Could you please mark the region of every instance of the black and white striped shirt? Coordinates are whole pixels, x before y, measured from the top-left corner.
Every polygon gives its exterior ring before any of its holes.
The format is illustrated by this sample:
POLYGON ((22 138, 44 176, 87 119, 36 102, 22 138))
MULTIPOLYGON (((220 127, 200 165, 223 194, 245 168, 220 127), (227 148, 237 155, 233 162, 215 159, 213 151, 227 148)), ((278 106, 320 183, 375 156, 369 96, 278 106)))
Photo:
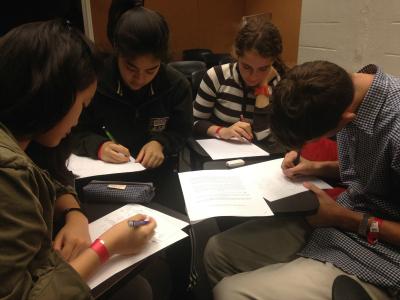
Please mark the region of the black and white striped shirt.
MULTIPOLYGON (((252 129, 257 140, 264 140, 270 133, 268 116, 270 109, 268 105, 266 108, 255 108, 255 96, 253 90, 246 87, 239 75, 237 62, 216 66, 208 70, 201 83, 193 106, 194 126, 194 134, 206 137, 208 128, 213 125, 228 127, 240 120, 242 114, 246 121, 252 124, 252 129)), ((275 86, 280 79, 279 74, 269 82, 271 92, 271 86, 275 86)))
MULTIPOLYGON (((341 180, 348 186, 347 190, 338 197, 338 203, 355 211, 367 212, 371 215, 387 220, 400 222, 400 79, 383 73, 375 65, 368 65, 359 72, 375 74, 374 80, 357 112, 355 119, 338 133, 337 137, 341 180)), ((333 228, 319 228, 314 230, 305 248, 301 251, 300 255, 323 261, 330 262, 344 271, 354 275, 365 281, 392 291, 400 292, 400 247, 380 240, 376 245, 370 245, 365 238, 351 232, 346 232, 333 228)))

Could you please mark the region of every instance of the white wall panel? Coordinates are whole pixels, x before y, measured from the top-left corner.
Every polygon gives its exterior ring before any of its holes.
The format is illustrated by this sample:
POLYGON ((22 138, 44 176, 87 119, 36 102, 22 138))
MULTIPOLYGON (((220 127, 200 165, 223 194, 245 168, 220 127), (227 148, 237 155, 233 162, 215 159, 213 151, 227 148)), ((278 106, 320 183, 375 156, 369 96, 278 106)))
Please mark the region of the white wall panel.
POLYGON ((378 1, 368 0, 303 0, 299 47, 299 63, 319 59, 328 60, 336 63, 351 71, 356 71, 364 65, 371 63, 377 64, 389 73, 400 75, 400 0, 382 0, 378 1))

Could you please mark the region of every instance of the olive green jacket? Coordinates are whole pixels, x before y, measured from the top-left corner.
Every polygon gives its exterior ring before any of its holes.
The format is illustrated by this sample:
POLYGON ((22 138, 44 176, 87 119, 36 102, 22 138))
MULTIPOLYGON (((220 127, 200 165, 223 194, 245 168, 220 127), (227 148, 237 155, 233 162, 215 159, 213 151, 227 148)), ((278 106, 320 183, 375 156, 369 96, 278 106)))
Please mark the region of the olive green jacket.
POLYGON ((91 299, 90 290, 79 274, 52 249, 52 239, 54 204, 57 196, 71 192, 51 178, 48 173, 35 165, 18 145, 11 133, 0 122, 0 283, 0 299, 38 299, 42 300, 51 299, 91 299))

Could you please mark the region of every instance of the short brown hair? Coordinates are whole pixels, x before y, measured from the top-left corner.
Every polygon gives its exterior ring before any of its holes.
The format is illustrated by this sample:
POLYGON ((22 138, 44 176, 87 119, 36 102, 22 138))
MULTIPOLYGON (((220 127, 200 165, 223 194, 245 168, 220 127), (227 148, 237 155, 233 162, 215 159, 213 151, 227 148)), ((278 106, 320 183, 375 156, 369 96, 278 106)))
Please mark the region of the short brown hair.
POLYGON ((280 81, 274 89, 271 101, 272 110, 270 124, 271 130, 277 139, 283 144, 290 147, 297 148, 301 147, 305 142, 322 136, 337 127, 342 114, 351 103, 354 95, 354 90, 353 83, 350 76, 344 69, 333 63, 325 61, 312 61, 295 67, 287 73, 286 78, 280 81))

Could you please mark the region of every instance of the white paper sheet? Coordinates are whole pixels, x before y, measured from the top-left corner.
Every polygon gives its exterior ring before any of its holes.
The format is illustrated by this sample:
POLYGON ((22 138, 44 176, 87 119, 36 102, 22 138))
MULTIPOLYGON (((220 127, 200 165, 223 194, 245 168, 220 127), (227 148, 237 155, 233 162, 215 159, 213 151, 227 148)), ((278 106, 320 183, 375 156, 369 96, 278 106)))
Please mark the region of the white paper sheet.
POLYGON ((179 173, 179 177, 185 201, 187 213, 191 221, 197 221, 211 217, 222 216, 267 216, 274 215, 260 193, 256 193, 244 185, 239 175, 226 170, 203 170, 199 171, 179 173))
POLYGON ((213 138, 213 139, 196 140, 199 144, 210 156, 213 160, 224 159, 239 158, 250 157, 263 156, 267 156, 270 154, 257 146, 249 142, 245 142, 234 140, 225 140, 217 139, 213 138))
POLYGON ((281 166, 283 159, 282 158, 242 167, 230 170, 234 173, 236 173, 243 179, 245 186, 254 186, 255 190, 262 192, 263 197, 269 201, 274 201, 308 190, 303 186, 303 182, 308 181, 323 189, 333 188, 330 185, 323 181, 314 177, 304 176, 292 180, 285 176, 282 171, 281 166))
POLYGON ((102 175, 109 174, 122 173, 135 172, 145 170, 145 168, 139 163, 135 163, 133 158, 131 157, 129 162, 121 164, 108 163, 100 160, 96 160, 86 157, 79 156, 72 154, 67 161, 67 168, 80 178, 102 175))
POLYGON ((156 232, 154 236, 144 249, 138 255, 126 256, 116 255, 98 269, 95 274, 88 282, 89 287, 92 289, 110 277, 128 267, 138 262, 168 246, 186 237, 188 235, 181 230, 189 224, 155 210, 136 204, 128 204, 89 224, 89 230, 92 240, 95 239, 112 226, 120 221, 136 214, 144 214, 152 217, 156 220, 157 224, 156 232))
POLYGON ((305 181, 312 182, 322 189, 331 188, 331 186, 321 180, 311 177, 303 177, 293 181, 284 176, 281 169, 282 158, 229 170, 207 170, 179 173, 179 177, 186 205, 187 212, 190 220, 195 221, 218 216, 267 216, 274 215, 263 198, 273 201, 308 190, 301 184, 305 181))

